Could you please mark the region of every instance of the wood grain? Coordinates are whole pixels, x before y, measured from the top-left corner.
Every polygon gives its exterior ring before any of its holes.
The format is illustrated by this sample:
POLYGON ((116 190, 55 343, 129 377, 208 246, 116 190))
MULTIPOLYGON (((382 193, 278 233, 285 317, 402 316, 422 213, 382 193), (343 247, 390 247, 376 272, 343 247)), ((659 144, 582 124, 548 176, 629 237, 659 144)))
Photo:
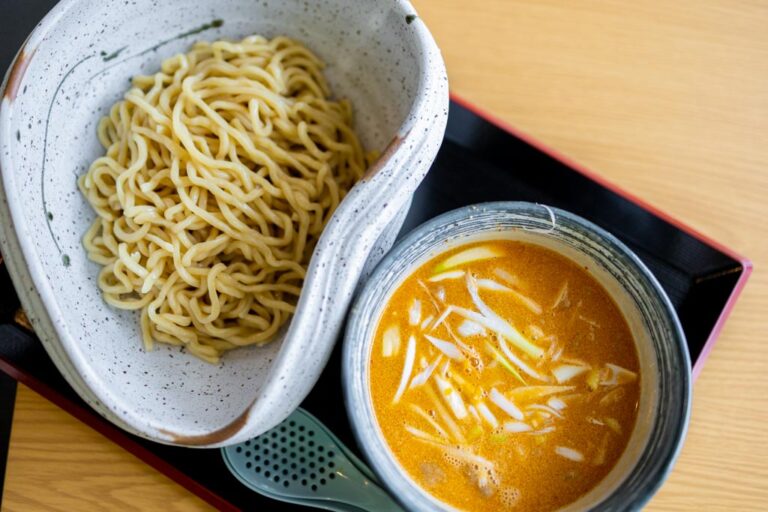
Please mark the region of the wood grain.
MULTIPOLYGON (((690 434, 674 472, 648 508, 662 511, 765 510, 768 499, 768 411, 764 405, 768 392, 768 277, 768 231, 765 220, 768 210, 768 35, 768 3, 742 0, 615 1, 517 0, 415 0, 419 15, 433 32, 445 55, 453 91, 596 171, 645 200, 753 259, 757 268, 696 384, 690 434)), ((49 509, 86 510, 126 506, 149 510, 170 504, 178 509, 193 510, 204 506, 174 484, 21 387, 12 441, 5 506, 9 510, 49 509)))
POLYGON ((91 429, 23 385, 19 385, 6 476, 2 510, 12 512, 24 512, 32 510, 99 512, 106 510, 157 510, 160 506, 169 511, 199 511, 211 509, 204 502, 91 429))

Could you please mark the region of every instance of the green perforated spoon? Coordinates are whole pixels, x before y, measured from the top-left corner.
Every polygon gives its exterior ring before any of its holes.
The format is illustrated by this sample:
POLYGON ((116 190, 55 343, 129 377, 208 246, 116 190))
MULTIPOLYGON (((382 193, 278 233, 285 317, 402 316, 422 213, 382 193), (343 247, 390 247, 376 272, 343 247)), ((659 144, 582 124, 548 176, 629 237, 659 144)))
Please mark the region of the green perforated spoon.
POLYGON ((251 440, 221 449, 223 458, 230 471, 246 486, 268 497, 292 503, 341 512, 368 511, 372 512, 403 511, 379 486, 368 468, 322 424, 313 416, 302 409, 298 409, 275 428, 251 440))

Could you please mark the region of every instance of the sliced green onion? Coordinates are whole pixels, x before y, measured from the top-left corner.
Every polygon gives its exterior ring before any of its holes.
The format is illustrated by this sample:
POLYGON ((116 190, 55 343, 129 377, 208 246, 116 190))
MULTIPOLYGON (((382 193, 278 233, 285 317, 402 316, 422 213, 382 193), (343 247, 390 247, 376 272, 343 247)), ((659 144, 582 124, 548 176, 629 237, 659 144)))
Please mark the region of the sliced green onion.
POLYGON ((566 365, 561 365, 553 369, 552 372, 554 376, 558 383, 562 383, 567 382, 573 378, 589 370, 589 368, 584 366, 573 365, 565 364, 566 365))
POLYGON ((526 338, 510 324, 493 311, 488 305, 483 302, 479 295, 476 282, 473 276, 467 274, 467 287, 473 302, 480 312, 485 321, 486 326, 502 335, 531 357, 538 359, 544 354, 543 350, 531 342, 526 338))
POLYGON ((609 363, 605 365, 609 372, 609 377, 605 379, 601 379, 600 384, 606 386, 619 385, 634 382, 637 378, 637 373, 634 372, 613 364, 609 363))
POLYGON ((513 275, 505 270, 501 268, 494 269, 494 274, 512 286, 519 286, 519 278, 513 275))
POLYGON ((396 355, 399 351, 401 341, 400 340, 400 332, 397 325, 393 325, 384 332, 382 338, 382 353, 383 357, 390 357, 396 355))
POLYGON ((576 386, 527 386, 525 387, 518 387, 510 391, 513 396, 524 395, 532 395, 537 398, 555 394, 563 393, 574 390, 576 386))
POLYGON ((427 340, 441 352, 451 359, 458 361, 463 361, 465 358, 461 351, 454 343, 447 341, 428 335, 424 335, 427 340))
POLYGON ((427 433, 417 428, 413 427, 409 425, 404 425, 404 429, 417 438, 439 445, 445 445, 445 442, 441 439, 427 433))
POLYGON ((500 364, 517 378, 523 385, 527 384, 520 374, 507 360, 501 352, 500 352, 487 341, 486 342, 486 347, 492 355, 496 361, 500 364))
POLYGON ((582 453, 576 450, 569 448, 561 446, 557 446, 555 449, 555 453, 563 457, 576 462, 580 462, 584 460, 584 457, 582 453))
POLYGON ((415 412, 432 426, 439 434, 445 438, 450 440, 451 438, 445 430, 425 411, 417 405, 413 404, 409 404, 411 409, 415 412))
POLYGON ((523 421, 524 416, 521 410, 511 401, 495 388, 492 388, 489 397, 492 402, 510 416, 519 421, 523 421))
POLYGON ((487 406, 484 402, 479 402, 476 407, 481 416, 488 422, 490 426, 494 429, 498 427, 499 423, 495 416, 487 406))
POLYGON ((440 362, 443 356, 442 354, 438 354, 437 358, 428 366, 418 374, 414 376, 408 389, 416 388, 426 383, 440 362))
POLYGON ((468 337, 479 335, 486 336, 486 329, 479 324, 471 320, 465 319, 462 323, 458 328, 458 332, 461 336, 468 337))
POLYGON ((422 302, 415 298, 409 310, 409 324, 413 326, 420 324, 421 314, 421 303, 422 302))
POLYGON ((538 373, 519 358, 510 350, 506 342, 502 336, 498 336, 499 345, 504 355, 512 361, 516 365, 527 374, 533 378, 545 382, 550 382, 549 378, 538 373))
POLYGON ((427 279, 428 281, 433 282, 438 282, 443 280, 452 279, 457 279, 463 277, 466 273, 462 270, 452 270, 454 271, 449 271, 436 274, 427 279))
POLYGON ((412 372, 415 358, 415 340, 414 336, 410 336, 408 342, 404 364, 399 386, 393 400, 393 403, 397 403, 405 391, 412 372))
POLYGON ((503 424, 504 432, 515 433, 519 433, 528 432, 532 430, 531 426, 523 422, 508 421, 503 424))
POLYGON ((433 404, 437 412, 452 435, 458 442, 464 443, 466 440, 461 429, 455 421, 450 415, 435 391, 431 386, 428 386, 423 389, 425 389, 433 404))
POLYGON ((452 385, 449 381, 435 374, 434 378, 437 384, 439 392, 443 397, 456 418, 461 420, 467 417, 468 413, 460 394, 452 385))
POLYGON ((436 266, 434 270, 435 273, 440 273, 454 267, 477 261, 494 258, 502 256, 503 254, 486 246, 481 246, 468 249, 458 253, 448 258, 436 266))

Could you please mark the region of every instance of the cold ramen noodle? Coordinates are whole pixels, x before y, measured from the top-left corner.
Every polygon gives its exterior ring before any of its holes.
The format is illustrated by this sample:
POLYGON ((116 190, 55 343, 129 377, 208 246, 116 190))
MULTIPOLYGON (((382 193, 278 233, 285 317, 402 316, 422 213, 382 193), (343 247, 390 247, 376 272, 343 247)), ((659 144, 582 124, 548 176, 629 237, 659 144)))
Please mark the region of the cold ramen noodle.
POLYGON ((420 487, 448 505, 463 510, 492 510, 551 511, 573 502, 596 486, 608 474, 624 451, 635 424, 639 397, 639 362, 633 338, 622 313, 602 286, 582 267, 552 251, 534 244, 502 240, 465 245, 440 255, 411 274, 391 296, 378 323, 370 361, 370 387, 376 419, 395 458, 420 487))
POLYGON ((293 313, 313 248, 335 208, 366 169, 367 159, 351 126, 352 112, 348 101, 334 101, 322 73, 323 63, 300 43, 281 36, 270 40, 253 35, 238 42, 222 41, 196 43, 188 54, 179 54, 163 62, 158 74, 134 77, 132 88, 111 109, 98 128, 98 136, 106 151, 79 180, 80 189, 98 215, 83 239, 89 258, 103 266, 97 281, 107 303, 120 309, 139 310, 145 348, 150 349, 155 341, 185 346, 193 354, 212 363, 218 361, 223 352, 236 347, 269 342, 293 313))

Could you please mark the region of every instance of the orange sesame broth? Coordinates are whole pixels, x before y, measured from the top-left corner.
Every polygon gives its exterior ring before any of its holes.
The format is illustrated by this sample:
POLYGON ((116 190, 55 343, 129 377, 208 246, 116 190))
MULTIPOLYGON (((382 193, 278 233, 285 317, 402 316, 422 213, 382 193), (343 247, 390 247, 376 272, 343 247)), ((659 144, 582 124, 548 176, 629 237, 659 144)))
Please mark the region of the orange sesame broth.
POLYGON ((439 255, 411 274, 387 302, 377 327, 370 360, 370 389, 377 421, 396 459, 422 488, 445 503, 462 510, 554 510, 572 502, 596 486, 608 474, 625 449, 635 423, 639 398, 639 360, 630 330, 616 303, 587 270, 551 250, 529 243, 501 240, 464 245, 439 255))

